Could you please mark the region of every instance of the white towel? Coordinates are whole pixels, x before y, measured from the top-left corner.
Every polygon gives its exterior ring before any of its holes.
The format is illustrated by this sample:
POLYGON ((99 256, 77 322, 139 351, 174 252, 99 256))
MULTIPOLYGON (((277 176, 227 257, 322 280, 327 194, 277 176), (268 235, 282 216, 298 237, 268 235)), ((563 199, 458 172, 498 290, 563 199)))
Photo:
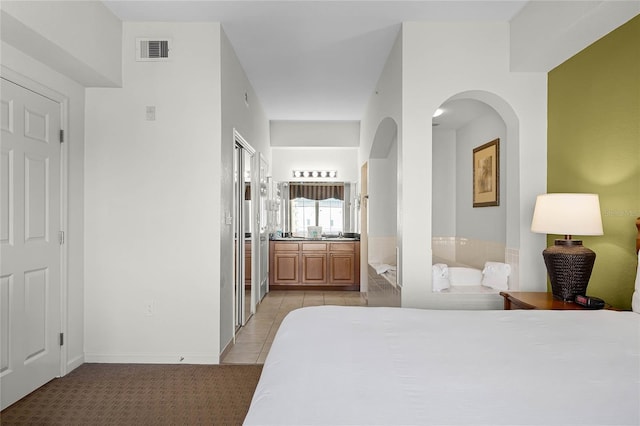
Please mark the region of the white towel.
POLYGON ((482 272, 483 274, 482 285, 499 290, 508 290, 508 277, 511 271, 511 268, 509 264, 498 262, 486 262, 482 272))
POLYGON ((448 265, 441 263, 437 263, 432 266, 433 277, 444 278, 448 278, 448 265))
POLYGON ((432 265, 432 290, 435 292, 441 291, 450 287, 450 284, 448 276, 448 265, 440 263, 432 265))
POLYGON ((378 275, 382 274, 390 270, 394 270, 396 269, 394 266, 386 264, 372 264, 371 266, 373 267, 378 275))

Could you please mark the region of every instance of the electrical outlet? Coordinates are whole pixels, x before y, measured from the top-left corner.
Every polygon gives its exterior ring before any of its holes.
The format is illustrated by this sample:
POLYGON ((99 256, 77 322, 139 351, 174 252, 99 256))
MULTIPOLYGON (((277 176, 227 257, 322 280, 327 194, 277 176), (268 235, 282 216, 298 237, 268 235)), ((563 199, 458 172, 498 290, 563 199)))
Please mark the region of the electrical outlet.
POLYGON ((156 107, 154 106, 146 106, 146 110, 145 108, 146 114, 146 120, 149 121, 155 121, 156 119, 156 107))
POLYGON ((145 316, 152 316, 154 312, 154 301, 152 300, 149 300, 145 301, 143 307, 145 316))

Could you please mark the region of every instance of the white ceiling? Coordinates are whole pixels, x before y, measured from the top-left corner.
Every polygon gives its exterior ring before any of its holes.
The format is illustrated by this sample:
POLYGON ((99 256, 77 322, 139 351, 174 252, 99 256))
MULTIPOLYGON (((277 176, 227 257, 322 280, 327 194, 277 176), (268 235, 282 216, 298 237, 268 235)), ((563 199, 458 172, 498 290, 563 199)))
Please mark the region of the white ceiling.
POLYGON ((478 0, 466 1, 453 0, 443 1, 313 1, 307 0, 263 1, 159 1, 148 0, 144 1, 105 1, 106 6, 123 21, 212 21, 221 23, 269 119, 274 120, 360 120, 403 21, 509 21, 528 2, 511 0, 493 1, 478 0))
MULTIPOLYGON (((640 12, 640 0, 307 0, 229 0, 225 1, 209 0, 104 0, 104 4, 123 21, 208 21, 221 23, 269 119, 276 120, 360 120, 398 33, 402 21, 475 21, 510 22, 512 31, 511 50, 514 70, 543 72, 552 68, 640 12)), ((439 118, 443 128, 450 113, 439 118)), ((479 110, 478 105, 467 105, 468 111, 479 110)))

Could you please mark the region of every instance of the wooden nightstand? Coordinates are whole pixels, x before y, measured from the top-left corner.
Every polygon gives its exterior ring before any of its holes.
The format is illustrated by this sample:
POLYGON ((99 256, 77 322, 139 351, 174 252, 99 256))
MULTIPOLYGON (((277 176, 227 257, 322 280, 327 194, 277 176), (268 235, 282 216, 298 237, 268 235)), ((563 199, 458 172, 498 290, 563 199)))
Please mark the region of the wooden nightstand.
MULTIPOLYGON (((527 309, 552 310, 589 310, 589 308, 584 307, 576 303, 570 302, 565 302, 554 298, 551 292, 529 292, 503 291, 499 293, 504 299, 504 310, 527 309)), ((611 305, 605 305, 605 309, 612 309, 611 305)))

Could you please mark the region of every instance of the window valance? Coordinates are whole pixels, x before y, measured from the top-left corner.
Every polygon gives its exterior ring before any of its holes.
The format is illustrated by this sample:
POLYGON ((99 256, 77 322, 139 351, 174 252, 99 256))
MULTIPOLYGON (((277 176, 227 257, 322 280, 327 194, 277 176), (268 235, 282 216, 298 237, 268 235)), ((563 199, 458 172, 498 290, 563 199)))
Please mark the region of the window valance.
POLYGON ((289 189, 290 199, 292 200, 296 198, 304 198, 312 200, 324 200, 334 198, 332 199, 344 200, 344 184, 309 183, 289 183, 289 189))

